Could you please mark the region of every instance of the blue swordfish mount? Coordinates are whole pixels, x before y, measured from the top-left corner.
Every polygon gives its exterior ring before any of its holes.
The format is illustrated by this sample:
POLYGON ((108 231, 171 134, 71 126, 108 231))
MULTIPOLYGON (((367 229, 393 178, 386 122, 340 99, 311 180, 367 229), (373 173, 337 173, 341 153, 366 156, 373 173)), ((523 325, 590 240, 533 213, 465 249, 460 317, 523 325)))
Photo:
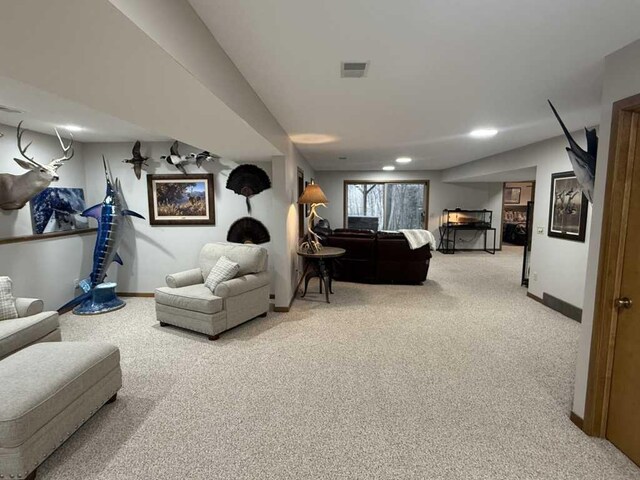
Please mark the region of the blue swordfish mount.
POLYGON ((59 309, 65 310, 73 307, 90 298, 96 286, 104 281, 108 269, 112 262, 116 262, 123 266, 123 262, 117 252, 122 239, 122 229, 124 225, 126 216, 132 216, 144 219, 142 215, 124 208, 124 201, 119 180, 114 181, 110 170, 103 155, 106 183, 106 196, 102 202, 83 211, 82 216, 95 218, 98 222, 98 228, 93 257, 93 266, 90 276, 79 283, 84 292, 59 309))
POLYGON ((598 145, 598 137, 595 129, 589 129, 585 128, 585 134, 587 141, 587 150, 582 149, 573 138, 550 100, 548 102, 566 137, 570 146, 566 148, 576 178, 589 202, 593 204, 593 198, 596 168, 596 161, 598 145))

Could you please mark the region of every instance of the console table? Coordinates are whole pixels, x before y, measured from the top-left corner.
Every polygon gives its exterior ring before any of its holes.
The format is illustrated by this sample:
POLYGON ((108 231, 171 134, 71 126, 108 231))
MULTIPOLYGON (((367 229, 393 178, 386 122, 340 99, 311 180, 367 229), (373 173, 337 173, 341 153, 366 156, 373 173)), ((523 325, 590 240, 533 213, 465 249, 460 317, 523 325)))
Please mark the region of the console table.
POLYGON ((331 247, 323 247, 320 251, 314 252, 303 250, 298 250, 297 254, 307 260, 302 276, 295 290, 297 292, 303 280, 305 283, 304 291, 300 298, 306 296, 308 284, 311 278, 318 277, 320 280, 320 294, 324 286, 326 302, 330 304, 329 293, 333 294, 332 287, 332 268, 331 261, 344 255, 347 251, 343 248, 331 247))
POLYGON ((484 251, 491 254, 495 254, 496 250, 496 228, 494 227, 463 225, 443 225, 440 230, 440 235, 441 235, 439 252, 446 254, 454 254, 456 249, 457 231, 475 231, 482 232, 484 237, 484 251), (488 250, 487 243, 487 232, 493 231, 493 248, 488 250))

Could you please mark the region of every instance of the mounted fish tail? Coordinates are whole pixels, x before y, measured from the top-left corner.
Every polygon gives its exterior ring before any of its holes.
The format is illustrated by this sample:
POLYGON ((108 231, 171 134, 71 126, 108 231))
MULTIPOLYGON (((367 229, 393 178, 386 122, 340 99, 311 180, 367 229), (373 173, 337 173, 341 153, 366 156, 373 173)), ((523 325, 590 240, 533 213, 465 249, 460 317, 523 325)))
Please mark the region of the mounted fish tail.
POLYGON ((125 216, 133 216, 144 219, 142 215, 124 208, 124 200, 121 190, 120 183, 116 178, 115 182, 106 161, 103 155, 106 182, 106 195, 102 202, 85 210, 82 215, 86 217, 94 217, 98 222, 98 230, 94 249, 92 270, 88 278, 80 282, 80 287, 86 292, 64 305, 61 309, 71 308, 89 298, 96 286, 102 283, 112 262, 124 264, 117 251, 122 239, 123 227, 125 216))
POLYGON ((598 137, 595 129, 585 129, 585 133, 587 141, 587 151, 581 148, 571 135, 552 103, 548 99, 548 102, 566 137, 570 146, 566 148, 576 178, 589 202, 593 204, 593 196, 595 180, 596 162, 598 143, 598 137))

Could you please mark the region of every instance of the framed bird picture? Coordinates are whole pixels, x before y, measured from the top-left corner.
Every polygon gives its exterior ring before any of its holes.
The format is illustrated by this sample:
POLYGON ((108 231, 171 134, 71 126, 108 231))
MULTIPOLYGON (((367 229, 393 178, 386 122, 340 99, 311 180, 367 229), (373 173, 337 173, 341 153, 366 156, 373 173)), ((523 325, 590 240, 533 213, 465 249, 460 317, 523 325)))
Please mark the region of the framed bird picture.
POLYGON ((169 175, 149 174, 147 178, 149 213, 150 225, 215 225, 214 174, 186 174, 169 175))
POLYGON ((548 232, 548 236, 581 242, 585 242, 588 208, 588 201, 576 176, 572 171, 552 174, 548 232))

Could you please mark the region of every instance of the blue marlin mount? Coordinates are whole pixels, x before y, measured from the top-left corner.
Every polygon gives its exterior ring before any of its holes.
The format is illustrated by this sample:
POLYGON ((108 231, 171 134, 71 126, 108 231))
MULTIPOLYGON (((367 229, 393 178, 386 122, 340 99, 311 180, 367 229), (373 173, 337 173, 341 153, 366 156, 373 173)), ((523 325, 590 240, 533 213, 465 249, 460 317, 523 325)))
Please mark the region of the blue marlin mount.
POLYGON ((103 162, 106 180, 106 196, 102 202, 89 208, 81 214, 86 217, 94 217, 98 222, 98 228, 93 257, 93 266, 89 277, 81 281, 79 285, 84 292, 60 308, 60 311, 75 307, 74 314, 91 314, 104 313, 124 306, 124 302, 115 296, 115 284, 110 295, 105 298, 105 289, 97 287, 103 283, 108 269, 113 262, 124 264, 117 251, 122 239, 123 229, 126 216, 132 216, 144 219, 142 215, 124 208, 125 204, 119 180, 114 180, 106 161, 103 155, 103 162))

